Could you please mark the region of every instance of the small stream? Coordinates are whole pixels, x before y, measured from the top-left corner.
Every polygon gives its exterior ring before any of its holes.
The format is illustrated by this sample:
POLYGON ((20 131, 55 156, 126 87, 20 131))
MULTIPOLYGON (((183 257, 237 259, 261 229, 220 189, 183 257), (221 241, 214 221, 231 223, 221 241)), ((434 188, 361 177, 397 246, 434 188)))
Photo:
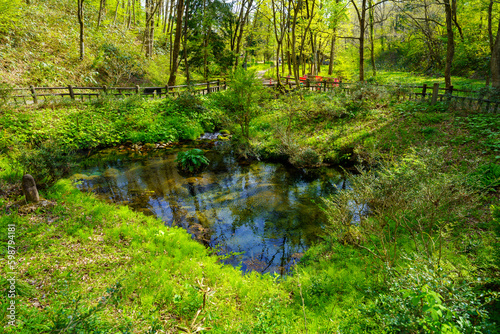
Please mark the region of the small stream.
POLYGON ((149 151, 148 153, 135 152, 125 149, 110 149, 99 152, 86 162, 87 166, 73 176, 81 190, 95 193, 99 197, 109 201, 126 205, 136 210, 162 219, 166 225, 183 227, 197 240, 214 249, 220 255, 225 255, 224 263, 240 267, 243 272, 251 271, 285 273, 301 258, 306 249, 317 241, 327 217, 319 207, 321 197, 334 193, 338 187, 344 187, 345 179, 338 171, 328 168, 301 170, 280 164, 259 162, 239 163, 233 155, 221 152, 217 147, 223 143, 212 142, 203 147, 210 162, 209 167, 199 174, 189 175, 179 172, 174 161, 178 152, 192 148, 188 145, 149 151))

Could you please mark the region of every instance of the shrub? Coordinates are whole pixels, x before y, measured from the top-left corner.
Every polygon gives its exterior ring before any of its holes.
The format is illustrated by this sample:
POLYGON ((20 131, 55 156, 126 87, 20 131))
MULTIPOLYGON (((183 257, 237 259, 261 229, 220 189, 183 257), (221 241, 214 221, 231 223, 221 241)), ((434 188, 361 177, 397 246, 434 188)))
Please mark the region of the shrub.
POLYGON ((260 109, 258 104, 265 96, 265 91, 260 79, 255 76, 255 72, 250 70, 237 69, 231 77, 230 88, 218 97, 218 103, 226 113, 227 117, 234 123, 238 124, 241 128, 242 138, 245 142, 242 144, 249 145, 250 139, 250 123, 259 113, 260 109))
POLYGON ((496 298, 496 293, 483 293, 474 288, 471 281, 452 273, 457 270, 452 267, 447 270, 440 267, 436 269, 434 265, 416 257, 407 259, 406 265, 398 272, 394 271, 389 273, 388 290, 379 294, 374 303, 360 308, 362 315, 372 317, 384 328, 392 332, 419 333, 470 333, 489 332, 495 328, 495 324, 491 320, 487 311, 485 305, 496 298))
POLYGON ((314 150, 308 147, 306 148, 301 148, 297 151, 290 152, 291 155, 289 159, 290 163, 294 165, 299 167, 308 166, 314 166, 320 164, 322 160, 321 156, 314 150))
POLYGON ((351 189, 339 192, 324 200, 330 223, 326 229, 341 242, 352 239, 346 234, 351 233, 353 224, 358 227, 361 236, 355 240, 364 240, 356 245, 365 250, 378 259, 386 266, 393 267, 405 247, 429 259, 436 259, 439 264, 443 250, 444 236, 451 234, 455 226, 460 226, 477 204, 478 196, 468 184, 466 177, 457 171, 445 172, 444 162, 440 158, 441 150, 423 150, 410 153, 397 160, 383 162, 377 171, 361 171, 361 174, 350 179, 351 189))
POLYGON ((25 173, 31 174, 37 182, 37 185, 48 185, 67 174, 70 170, 73 162, 71 151, 65 149, 52 140, 50 140, 40 144, 39 148, 22 150, 17 159, 18 161, 24 169, 25 173))
POLYGON ((178 163, 182 170, 191 172, 192 173, 200 170, 204 167, 209 164, 209 160, 204 155, 203 150, 199 149, 194 149, 182 152, 179 152, 175 161, 178 163))

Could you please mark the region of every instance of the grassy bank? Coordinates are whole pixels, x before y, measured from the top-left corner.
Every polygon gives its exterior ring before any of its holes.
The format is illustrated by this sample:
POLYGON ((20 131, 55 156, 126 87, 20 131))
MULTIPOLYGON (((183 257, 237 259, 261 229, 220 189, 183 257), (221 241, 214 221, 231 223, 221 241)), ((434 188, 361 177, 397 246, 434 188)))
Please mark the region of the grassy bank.
MULTIPOLYGON (((36 109, 6 110, 0 118, 3 134, 0 149, 1 209, 4 213, 0 219, 2 254, 6 255, 10 223, 15 226, 16 266, 16 327, 4 327, 10 333, 71 331, 136 332, 291 333, 370 332, 497 332, 499 277, 497 253, 499 215, 498 204, 500 132, 496 115, 460 110, 445 104, 433 106, 411 102, 398 102, 393 92, 362 85, 353 95, 296 94, 274 99, 262 96, 248 112, 249 124, 227 112, 229 106, 223 101, 230 92, 199 98, 184 96, 178 100, 146 101, 133 99, 120 102, 104 100, 92 105, 59 105, 36 109), (230 128, 235 148, 245 146, 244 155, 289 162, 297 166, 315 166, 327 163, 366 167, 350 184, 353 191, 343 191, 321 203, 331 218, 325 225, 324 241, 307 252, 294 272, 284 279, 255 273, 243 275, 235 268, 222 266, 208 249, 193 241, 185 230, 165 227, 162 222, 122 207, 97 201, 92 195, 79 193, 67 180, 58 180, 61 167, 73 163, 72 153, 130 141, 148 150, 148 144, 190 139, 202 132, 224 127, 230 128), (37 205, 25 205, 18 181, 26 170, 47 186, 42 189, 43 202, 37 205)), ((7 326, 9 259, 2 257, 2 326, 7 326)))

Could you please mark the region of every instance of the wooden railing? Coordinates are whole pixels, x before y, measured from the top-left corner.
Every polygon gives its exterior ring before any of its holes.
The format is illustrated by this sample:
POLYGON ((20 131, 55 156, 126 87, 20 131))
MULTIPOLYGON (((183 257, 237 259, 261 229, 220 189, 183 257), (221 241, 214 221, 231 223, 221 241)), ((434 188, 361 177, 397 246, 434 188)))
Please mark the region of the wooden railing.
POLYGON ((227 89, 226 81, 218 80, 202 83, 196 83, 188 85, 167 86, 159 87, 142 87, 138 86, 132 87, 109 87, 105 86, 99 87, 81 87, 77 86, 55 87, 37 87, 31 86, 28 88, 16 88, 8 90, 8 94, 4 94, 4 98, 9 102, 13 102, 16 104, 36 104, 42 102, 59 98, 68 98, 83 101, 104 96, 124 97, 135 95, 141 95, 152 98, 163 97, 168 95, 177 96, 184 92, 188 91, 194 94, 203 95, 227 89))
MULTIPOLYGON (((65 97, 75 100, 85 101, 104 96, 113 96, 118 98, 135 95, 141 95, 151 98, 160 98, 168 95, 177 96, 184 92, 188 91, 194 94, 203 95, 228 89, 226 81, 217 80, 203 83, 195 83, 188 85, 167 86, 159 87, 142 87, 138 86, 132 87, 79 87, 75 86, 59 87, 42 87, 16 88, 8 90, 8 94, 0 94, 7 102, 22 103, 28 105, 65 97)), ((390 88, 399 100, 416 100, 427 101, 432 104, 442 101, 447 101, 459 107, 475 110, 480 110, 497 113, 500 109, 500 98, 495 98, 482 91, 464 90, 456 89, 452 86, 448 88, 440 87, 437 83, 432 86, 425 84, 420 86, 397 84, 387 85, 373 84, 378 86, 390 88)), ((332 78, 325 78, 318 80, 313 76, 309 76, 304 80, 300 80, 298 84, 290 78, 282 78, 282 84, 291 89, 300 89, 312 91, 352 94, 354 90, 359 89, 359 83, 348 83, 332 78)), ((277 86, 277 82, 271 81, 263 85, 272 88, 277 86)))
MULTIPOLYGON (((378 84, 372 84, 377 86, 390 88, 399 100, 417 100, 426 101, 433 105, 440 101, 447 101, 458 107, 474 110, 479 110, 496 113, 500 111, 500 90, 495 96, 488 90, 481 91, 460 89, 454 89, 453 85, 448 88, 442 87, 437 83, 430 86, 426 84, 420 85, 388 84, 384 85, 378 84)), ((321 92, 342 92, 346 94, 352 94, 354 90, 359 89, 359 83, 347 83, 331 78, 325 78, 325 80, 315 80, 315 77, 309 77, 305 80, 300 80, 298 86, 296 81, 289 78, 282 78, 282 84, 289 89, 294 89, 299 88, 305 90, 321 92)), ((265 83, 264 86, 277 88, 277 82, 270 81, 269 83, 265 83)))

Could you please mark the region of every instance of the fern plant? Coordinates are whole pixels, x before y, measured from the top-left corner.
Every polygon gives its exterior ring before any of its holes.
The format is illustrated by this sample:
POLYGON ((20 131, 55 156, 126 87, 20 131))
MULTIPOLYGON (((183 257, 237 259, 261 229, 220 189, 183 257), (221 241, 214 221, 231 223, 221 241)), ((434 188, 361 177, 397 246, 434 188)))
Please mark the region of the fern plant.
POLYGON ((203 150, 195 148, 184 152, 179 152, 175 161, 182 170, 187 171, 192 173, 200 170, 209 164, 209 160, 204 154, 203 150))

